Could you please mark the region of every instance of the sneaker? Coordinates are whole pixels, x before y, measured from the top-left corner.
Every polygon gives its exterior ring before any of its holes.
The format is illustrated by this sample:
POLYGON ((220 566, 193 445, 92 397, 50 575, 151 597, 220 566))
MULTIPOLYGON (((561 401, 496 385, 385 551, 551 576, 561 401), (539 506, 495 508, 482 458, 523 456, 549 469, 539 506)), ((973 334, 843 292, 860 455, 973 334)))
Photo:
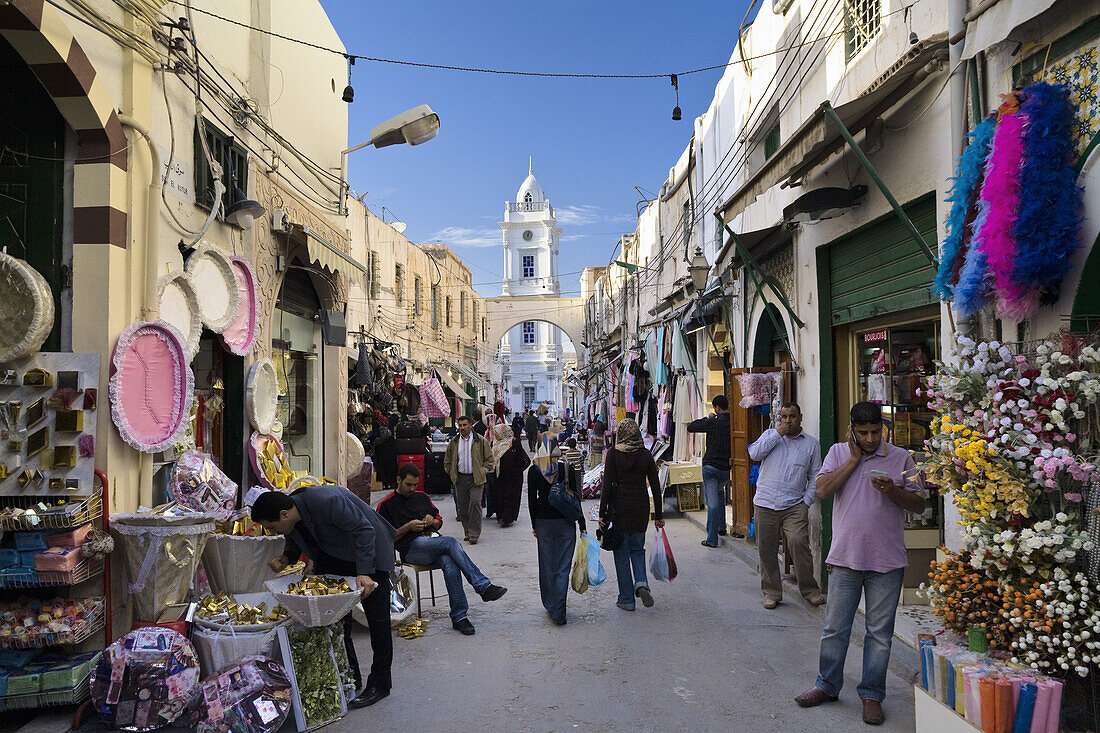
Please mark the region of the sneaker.
POLYGON ((491 584, 479 594, 484 602, 490 602, 495 601, 503 597, 507 592, 507 588, 491 584))
POLYGON ((616 602, 617 607, 625 611, 629 611, 631 612, 635 611, 635 605, 621 602, 616 602))
POLYGON ((648 587, 644 586, 640 586, 635 591, 636 596, 641 599, 643 606, 649 608, 654 605, 654 600, 648 587))
POLYGON ((466 618, 460 619, 462 620, 452 622, 452 627, 464 635, 471 636, 475 634, 476 630, 472 623, 466 618))

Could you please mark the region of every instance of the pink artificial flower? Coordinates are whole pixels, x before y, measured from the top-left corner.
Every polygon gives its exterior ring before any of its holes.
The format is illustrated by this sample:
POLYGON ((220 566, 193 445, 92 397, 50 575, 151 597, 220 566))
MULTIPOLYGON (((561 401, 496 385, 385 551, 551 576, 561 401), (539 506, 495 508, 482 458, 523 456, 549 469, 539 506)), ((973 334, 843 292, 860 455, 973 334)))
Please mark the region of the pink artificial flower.
POLYGON ((1067 442, 1071 443, 1075 442, 1077 437, 1076 434, 1071 432, 1072 433, 1067 433, 1064 437, 1067 442))
POLYGON ((1075 503, 1079 503, 1083 501, 1083 495, 1079 493, 1073 492, 1068 492, 1062 495, 1067 501, 1075 503))

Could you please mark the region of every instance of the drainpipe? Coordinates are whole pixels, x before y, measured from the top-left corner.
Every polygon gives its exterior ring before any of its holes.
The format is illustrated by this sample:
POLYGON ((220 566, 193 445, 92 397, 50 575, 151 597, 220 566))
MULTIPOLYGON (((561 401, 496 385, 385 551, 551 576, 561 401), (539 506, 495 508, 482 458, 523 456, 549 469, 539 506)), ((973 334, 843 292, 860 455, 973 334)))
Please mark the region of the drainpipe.
MULTIPOLYGON (((145 281, 145 291, 142 310, 142 318, 149 321, 155 312, 156 288, 158 264, 159 210, 161 179, 161 166, 160 157, 153 143, 146 127, 128 115, 119 114, 118 119, 123 126, 129 128, 144 140, 150 157, 151 170, 146 202, 145 281)), ((139 505, 152 507, 153 502, 152 490, 153 478, 153 456, 143 452, 140 457, 139 472, 139 505)))
MULTIPOLYGON (((965 20, 968 10, 967 0, 948 0, 948 23, 950 78, 950 105, 949 109, 951 137, 950 155, 952 162, 962 152, 966 133, 967 110, 966 66, 961 63, 966 31, 966 24, 965 20)), ((958 333, 965 334, 972 330, 972 320, 958 317, 954 324, 958 333)), ((949 312, 954 309, 954 304, 948 304, 949 312)))

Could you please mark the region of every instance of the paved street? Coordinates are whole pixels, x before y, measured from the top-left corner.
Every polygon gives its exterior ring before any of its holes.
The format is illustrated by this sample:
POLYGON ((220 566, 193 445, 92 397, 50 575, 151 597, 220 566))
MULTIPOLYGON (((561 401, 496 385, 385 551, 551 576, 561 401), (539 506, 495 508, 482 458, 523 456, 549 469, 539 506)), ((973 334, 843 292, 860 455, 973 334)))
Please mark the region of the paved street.
MULTIPOLYGON (((667 526, 681 575, 673 584, 654 583, 655 607, 630 613, 616 609, 614 572, 610 554, 604 553, 609 582, 580 596, 570 592, 568 625, 556 628, 545 616, 538 595, 535 545, 525 508, 520 523, 505 531, 488 521, 480 543, 469 550, 476 562, 494 581, 510 588, 503 600, 485 605, 470 591, 472 619, 478 635, 465 638, 450 628, 445 597, 431 613, 428 634, 417 640, 395 639, 394 694, 374 707, 352 713, 332 729, 470 731, 482 729, 538 733, 577 730, 588 732, 669 731, 688 725, 691 731, 851 731, 864 729, 855 692, 861 652, 853 643, 847 686, 840 703, 808 711, 795 707, 792 698, 812 683, 816 669, 820 614, 792 601, 769 613, 760 606, 756 572, 731 551, 701 548, 701 531, 684 519, 670 520, 667 526)), ((912 668, 912 651, 895 643, 895 669, 890 676, 884 731, 913 731, 912 696, 903 670, 912 668)), ((436 497, 450 534, 456 534, 453 506, 447 497, 436 497)), ((369 639, 364 628, 356 636, 361 659, 370 660, 369 639)), ((597 503, 586 502, 586 517, 597 503)))

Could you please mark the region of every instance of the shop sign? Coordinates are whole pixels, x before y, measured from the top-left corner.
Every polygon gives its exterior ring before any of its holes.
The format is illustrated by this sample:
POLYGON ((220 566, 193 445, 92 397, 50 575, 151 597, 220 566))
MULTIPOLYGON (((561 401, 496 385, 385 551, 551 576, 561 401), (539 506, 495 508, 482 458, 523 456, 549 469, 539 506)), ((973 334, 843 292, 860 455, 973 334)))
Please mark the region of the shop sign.
POLYGON ((888 339, 888 333, 887 329, 882 329, 878 330, 866 332, 862 336, 862 340, 864 344, 886 342, 888 339))

